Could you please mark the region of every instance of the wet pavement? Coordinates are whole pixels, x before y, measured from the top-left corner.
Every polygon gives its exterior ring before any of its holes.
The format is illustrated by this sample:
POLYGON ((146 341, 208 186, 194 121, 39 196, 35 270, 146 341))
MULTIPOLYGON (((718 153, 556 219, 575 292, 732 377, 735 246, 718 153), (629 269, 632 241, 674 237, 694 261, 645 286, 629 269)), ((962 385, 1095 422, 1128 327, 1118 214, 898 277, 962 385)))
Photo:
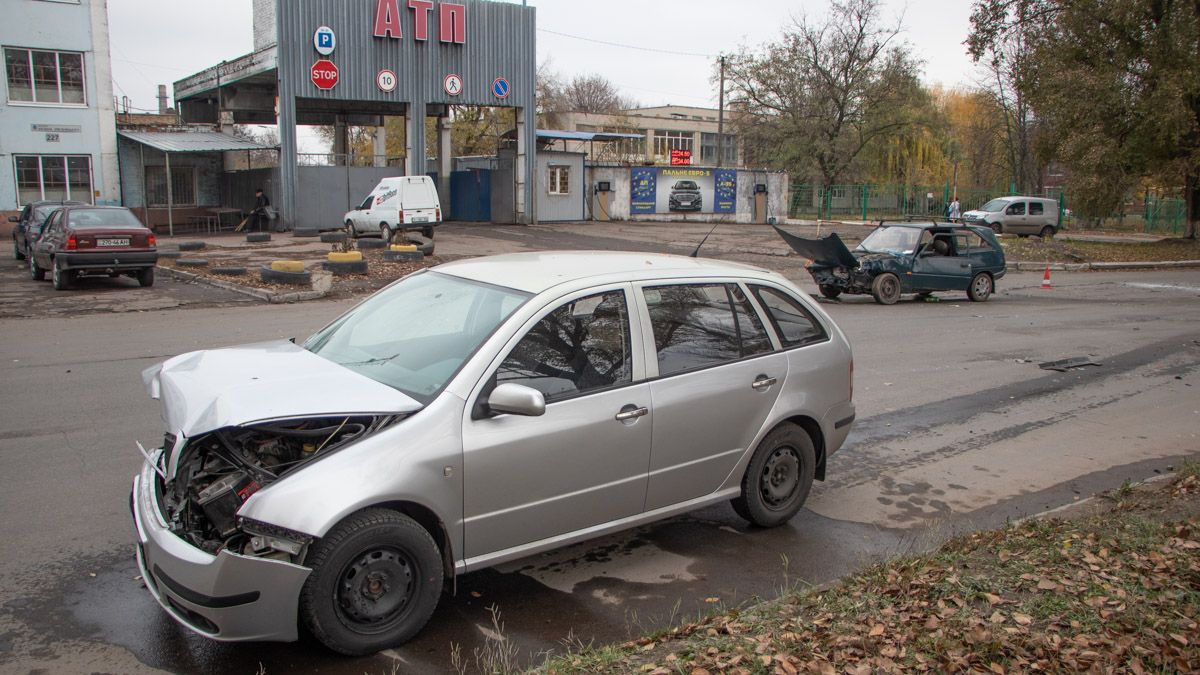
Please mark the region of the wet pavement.
MULTIPOLYGON (((905 302, 882 308, 861 297, 824 305, 855 345, 858 419, 847 445, 830 459, 827 482, 816 484, 807 507, 786 526, 771 530, 750 529, 726 504, 460 577, 455 596, 446 595, 426 630, 404 647, 357 660, 336 656, 310 644, 221 644, 196 636, 172 622, 141 586, 133 559, 127 497, 131 478, 140 460, 131 442, 161 437, 158 406, 142 392, 138 372, 167 356, 191 349, 309 334, 350 306, 348 301, 268 306, 199 289, 160 287, 174 305, 138 312, 138 287, 99 288, 60 294, 14 277, 25 294, 46 293, 23 314, 0 314, 0 420, 0 651, 0 672, 288 672, 373 673, 454 671, 454 651, 469 664, 501 634, 526 664, 572 641, 604 643, 629 639, 705 613, 778 594, 783 587, 826 582, 891 555, 923 549, 954 534, 1074 503, 1104 489, 1155 475, 1200 452, 1200 271, 1056 274, 1054 291, 1040 290, 1041 274, 1010 274, 988 303, 974 304, 947 292, 940 303, 905 302), (1061 374, 1038 370, 1036 362, 1089 354, 1103 366, 1061 374), (88 295, 123 298, 121 310, 65 311, 73 302, 85 308, 88 295), (504 627, 493 625, 493 607, 504 627)), ((687 223, 671 229, 612 224, 603 226, 448 228, 438 242, 440 254, 557 248, 648 249, 689 252, 709 228, 687 223)), ((702 252, 772 266, 812 287, 793 259, 771 255, 765 235, 724 235, 721 228, 702 252)), ((0 308, 22 305, 17 290, 0 308)))

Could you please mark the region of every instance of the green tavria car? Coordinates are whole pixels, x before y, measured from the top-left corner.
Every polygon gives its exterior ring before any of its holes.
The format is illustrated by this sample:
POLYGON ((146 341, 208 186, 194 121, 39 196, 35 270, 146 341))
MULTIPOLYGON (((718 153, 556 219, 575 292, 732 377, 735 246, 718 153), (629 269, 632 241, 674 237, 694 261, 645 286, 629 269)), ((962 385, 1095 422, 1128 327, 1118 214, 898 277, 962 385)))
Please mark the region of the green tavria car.
POLYGON ((890 305, 898 301, 902 294, 917 294, 920 298, 941 291, 965 291, 972 302, 986 301, 995 288, 995 281, 1006 274, 1006 263, 1002 248, 990 228, 944 222, 883 223, 851 251, 835 233, 818 240, 802 238, 775 227, 776 231, 800 255, 812 261, 807 268, 824 296, 833 300, 842 294, 871 294, 879 304, 890 305))

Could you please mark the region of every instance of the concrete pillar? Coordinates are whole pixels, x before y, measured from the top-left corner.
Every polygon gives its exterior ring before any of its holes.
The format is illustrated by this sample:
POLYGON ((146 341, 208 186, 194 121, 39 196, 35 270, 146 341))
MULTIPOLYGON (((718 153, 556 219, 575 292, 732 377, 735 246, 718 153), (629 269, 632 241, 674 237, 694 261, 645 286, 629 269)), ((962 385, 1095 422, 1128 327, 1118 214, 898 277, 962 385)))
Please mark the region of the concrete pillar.
POLYGON ((426 105, 424 101, 408 103, 406 122, 407 151, 406 156, 406 175, 417 176, 426 174, 426 144, 425 133, 426 105))
POLYGON ((386 126, 379 126, 374 129, 373 141, 374 167, 385 167, 387 162, 386 135, 386 126))
POLYGON ((450 175, 452 171, 452 137, 450 116, 438 117, 437 133, 438 147, 438 191, 444 206, 448 205, 450 197, 450 175))

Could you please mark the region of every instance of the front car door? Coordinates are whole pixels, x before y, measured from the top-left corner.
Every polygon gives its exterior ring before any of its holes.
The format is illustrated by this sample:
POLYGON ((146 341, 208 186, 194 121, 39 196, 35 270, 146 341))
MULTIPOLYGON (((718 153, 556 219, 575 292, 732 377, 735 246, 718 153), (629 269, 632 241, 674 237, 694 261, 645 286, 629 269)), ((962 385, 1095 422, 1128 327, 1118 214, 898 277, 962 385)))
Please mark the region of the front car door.
POLYGON ((1018 201, 1012 203, 1007 206, 1004 213, 1003 228, 1004 232, 1016 234, 1028 234, 1030 230, 1026 208, 1027 210, 1026 202, 1022 201, 1018 201))
POLYGON ((469 559, 640 514, 644 507, 653 418, 649 385, 645 383, 640 328, 631 320, 628 283, 579 292, 559 301, 526 326, 522 335, 510 342, 503 357, 468 402, 481 401, 499 384, 514 383, 537 389, 547 398, 544 416, 488 415, 482 405, 474 405, 463 425, 465 558, 469 559))
POLYGON ((761 320, 741 285, 735 282, 681 283, 676 284, 655 282, 638 285, 643 316, 651 331, 645 337, 654 360, 649 362, 650 392, 654 407, 654 425, 645 510, 650 511, 709 495, 722 485, 759 432, 777 398, 787 374, 787 357, 777 352, 761 320))
POLYGON ((65 210, 59 209, 48 218, 42 228, 41 232, 32 242, 30 246, 30 253, 34 260, 44 269, 50 269, 52 264, 51 258, 65 230, 64 216, 65 210))
POLYGON ((966 287, 964 279, 969 279, 971 274, 971 262, 964 249, 958 248, 956 239, 948 232, 937 232, 928 230, 923 234, 922 241, 913 260, 912 290, 960 290, 966 287))

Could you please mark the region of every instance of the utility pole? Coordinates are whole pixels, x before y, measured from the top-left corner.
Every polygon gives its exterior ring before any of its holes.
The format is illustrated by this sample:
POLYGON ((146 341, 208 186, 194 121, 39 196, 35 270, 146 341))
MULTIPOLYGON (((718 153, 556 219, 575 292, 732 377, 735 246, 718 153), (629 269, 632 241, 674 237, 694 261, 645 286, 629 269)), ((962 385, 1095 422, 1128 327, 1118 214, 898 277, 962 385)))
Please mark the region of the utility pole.
POLYGON ((716 166, 719 168, 723 166, 724 152, 724 115, 725 75, 726 57, 723 55, 719 57, 720 68, 719 85, 719 108, 717 142, 717 159, 716 166))

